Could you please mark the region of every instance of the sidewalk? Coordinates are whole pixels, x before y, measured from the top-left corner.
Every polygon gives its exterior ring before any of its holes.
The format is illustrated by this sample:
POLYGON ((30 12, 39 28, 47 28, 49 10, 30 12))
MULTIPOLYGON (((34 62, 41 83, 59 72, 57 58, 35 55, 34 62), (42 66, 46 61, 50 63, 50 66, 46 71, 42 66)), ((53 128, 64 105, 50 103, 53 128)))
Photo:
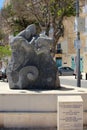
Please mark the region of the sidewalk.
MULTIPOLYGON (((67 80, 71 79, 75 80, 75 76, 58 76, 62 79, 69 79, 67 80)), ((80 80, 87 80, 84 75, 82 75, 82 79, 80 80)))
POLYGON ((59 78, 64 79, 75 79, 75 76, 59 76, 59 78))

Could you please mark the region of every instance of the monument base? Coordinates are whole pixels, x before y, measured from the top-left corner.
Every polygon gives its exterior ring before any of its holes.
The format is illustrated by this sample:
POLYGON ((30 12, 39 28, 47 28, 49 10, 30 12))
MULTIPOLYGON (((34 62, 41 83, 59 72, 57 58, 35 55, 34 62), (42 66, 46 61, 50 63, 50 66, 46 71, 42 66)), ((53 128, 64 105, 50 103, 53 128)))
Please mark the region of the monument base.
POLYGON ((83 130, 83 101, 81 97, 82 96, 77 96, 77 95, 75 96, 58 96, 58 106, 57 104, 58 109, 57 114, 57 123, 58 127, 57 125, 57 130, 83 130))
POLYGON ((60 96, 74 96, 79 95, 82 97, 83 103, 83 125, 87 125, 87 89, 85 89, 69 86, 64 86, 63 84, 60 90, 51 90, 47 91, 35 90, 30 91, 28 90, 13 90, 9 89, 8 85, 6 83, 4 87, 0 86, 0 128, 30 128, 30 130, 34 129, 34 128, 39 130, 56 130, 57 128, 57 97, 60 96))

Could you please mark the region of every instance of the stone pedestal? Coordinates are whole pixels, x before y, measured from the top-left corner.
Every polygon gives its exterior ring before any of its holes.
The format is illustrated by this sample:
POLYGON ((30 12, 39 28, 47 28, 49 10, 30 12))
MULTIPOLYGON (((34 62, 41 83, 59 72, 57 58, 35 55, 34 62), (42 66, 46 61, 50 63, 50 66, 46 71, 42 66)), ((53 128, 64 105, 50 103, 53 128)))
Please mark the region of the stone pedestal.
POLYGON ((58 112, 57 119, 57 123, 58 127, 57 125, 58 130, 83 130, 83 102, 81 96, 58 96, 58 108, 57 106, 58 112))
MULTIPOLYGON (((79 117, 79 119, 78 121, 80 122, 81 126, 84 125, 87 126, 87 89, 80 88, 76 87, 66 86, 62 86, 62 89, 60 90, 51 90, 47 91, 33 90, 32 91, 26 90, 15 90, 9 89, 9 88, 8 84, 4 82, 0 82, 0 130, 4 128, 7 129, 7 128, 10 130, 17 128, 19 130, 22 128, 26 128, 29 130, 57 130, 58 125, 57 121, 58 117, 57 113, 60 112, 59 118, 61 114, 61 112, 60 110, 58 111, 57 105, 62 102, 59 102, 58 104, 58 96, 62 96, 65 100, 67 99, 63 97, 67 97, 68 94, 69 96, 70 97, 66 100, 70 100, 70 104, 71 102, 75 103, 76 100, 76 105, 80 104, 80 108, 74 109, 79 113, 75 113, 76 118, 79 117), (82 118, 82 116, 79 114, 82 112, 82 108, 81 104, 83 105, 83 119, 82 118), (83 100, 83 104, 82 101, 82 100, 78 99, 78 95, 82 97, 83 100), (72 96, 76 98, 74 100, 72 97, 72 96), (84 121, 82 125, 82 120, 84 121), (81 120, 80 121, 80 116, 81 118, 81 120)), ((80 130, 81 130, 82 127, 78 129, 80 130)), ((64 101, 64 99, 62 103, 63 105, 64 101)), ((63 110, 60 108, 63 112, 64 108, 63 110)), ((68 107, 67 112, 69 109, 68 107)), ((77 121, 76 125, 78 123, 77 121)), ((73 129, 76 130, 78 130, 77 129, 73 129)), ((64 112, 63 114, 65 114, 64 112)), ((61 117, 63 117, 62 115, 61 117)), ((58 130, 60 130, 59 128, 58 130)), ((72 130, 71 128, 70 130, 72 130)), ((69 101, 68 102, 69 104, 69 101)))

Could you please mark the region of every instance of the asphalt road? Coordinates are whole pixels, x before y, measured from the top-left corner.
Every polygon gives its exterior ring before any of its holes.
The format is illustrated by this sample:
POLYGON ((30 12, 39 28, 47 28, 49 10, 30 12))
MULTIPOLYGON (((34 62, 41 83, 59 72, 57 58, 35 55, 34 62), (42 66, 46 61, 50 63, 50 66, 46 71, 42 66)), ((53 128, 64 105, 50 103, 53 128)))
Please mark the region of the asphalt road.
MULTIPOLYGON (((60 79, 60 83, 66 85, 78 86, 77 85, 77 78, 76 80, 74 76, 61 76, 59 77, 60 79)), ((81 87, 83 88, 87 88, 87 80, 85 80, 81 79, 81 87)))
MULTIPOLYGON (((75 79, 75 76, 59 76, 60 82, 60 84, 66 85, 77 86, 77 79, 75 79)), ((87 88, 87 80, 83 80, 82 78, 81 83, 81 87, 83 88, 87 88)), ((4 82, 0 80, 0 86, 4 86, 3 87, 8 86, 8 82, 4 81, 6 82, 4 82)), ((8 87, 6 87, 6 88, 7 88, 8 87)))

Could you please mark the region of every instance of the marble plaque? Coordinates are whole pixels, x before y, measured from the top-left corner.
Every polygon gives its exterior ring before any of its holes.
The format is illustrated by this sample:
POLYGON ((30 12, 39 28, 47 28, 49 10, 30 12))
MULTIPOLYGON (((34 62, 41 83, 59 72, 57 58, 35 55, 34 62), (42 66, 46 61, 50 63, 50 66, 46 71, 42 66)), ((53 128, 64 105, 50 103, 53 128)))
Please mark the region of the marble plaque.
POLYGON ((58 104, 57 108, 58 112, 57 117, 57 126, 58 130, 83 130, 83 102, 81 96, 58 96, 58 104))

